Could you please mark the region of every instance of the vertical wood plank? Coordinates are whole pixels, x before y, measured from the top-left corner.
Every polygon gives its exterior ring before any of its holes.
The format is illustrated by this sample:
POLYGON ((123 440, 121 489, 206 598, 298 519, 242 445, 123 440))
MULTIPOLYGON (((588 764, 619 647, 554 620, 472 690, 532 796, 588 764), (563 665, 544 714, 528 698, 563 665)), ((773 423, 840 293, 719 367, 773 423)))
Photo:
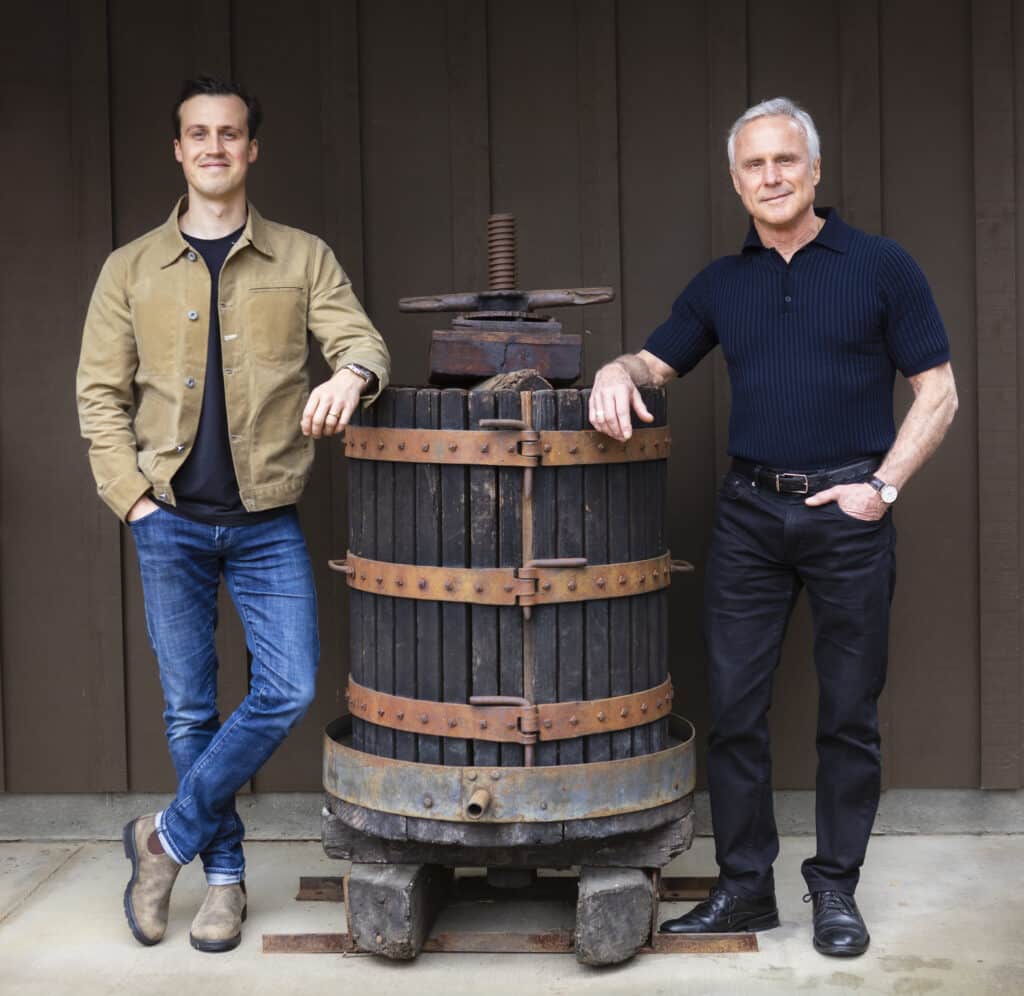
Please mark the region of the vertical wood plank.
MULTIPOLYGON (((441 562, 443 566, 466 567, 468 562, 467 495, 468 473, 464 465, 446 465, 441 467, 441 562)), ((469 606, 464 603, 442 603, 443 701, 467 703, 470 687, 470 667, 468 641, 469 619, 469 606)), ((467 393, 460 389, 450 389, 441 391, 441 429, 465 429, 467 393)), ((444 764, 461 765, 469 763, 470 740, 447 737, 443 739, 444 764)))
MULTIPOLYGON (((628 526, 629 560, 639 560, 648 556, 651 516, 648 465, 644 462, 626 464, 627 470, 629 502, 629 519, 628 526)), ((648 614, 648 595, 637 594, 621 600, 628 603, 632 632, 630 651, 631 692, 641 691, 649 686, 648 676, 649 664, 650 632, 648 614)), ((650 729, 645 725, 632 728, 633 748, 634 756, 650 753, 651 744, 650 729)), ((645 397, 650 395, 645 391, 645 397)))
MULTIPOLYGON (((633 651, 632 615, 628 597, 609 599, 610 695, 626 694, 632 690, 632 674, 631 663, 633 651)), ((608 490, 608 554, 610 564, 630 560, 630 493, 628 464, 614 464, 607 467, 608 490)), ((633 740, 631 731, 625 730, 612 733, 612 759, 622 759, 632 756, 633 740)))
MULTIPOLYGON (((376 513, 376 560, 395 562, 395 464, 385 461, 375 462, 377 482, 373 503, 376 513)), ((394 693, 395 685, 394 629, 396 600, 389 596, 375 597, 376 635, 376 679, 373 687, 381 692, 394 693)), ((373 407, 378 425, 390 427, 394 426, 394 393, 389 389, 384 391, 373 407)), ((386 726, 377 725, 375 730, 376 752, 379 756, 394 757, 394 730, 386 726)))
MULTIPOLYGON (((557 687, 558 701, 576 701, 584 699, 584 605, 577 602, 557 606, 557 652, 558 666, 557 687)), ((557 472, 557 520, 556 555, 560 558, 584 556, 584 517, 589 514, 583 503, 583 467, 560 467, 557 472)), ((580 391, 573 389, 556 392, 557 424, 559 430, 578 430, 582 428, 584 416, 580 391)), ((579 764, 584 762, 583 738, 570 738, 558 742, 558 764, 579 764)))
MULTIPOLYGON (((667 617, 665 613, 666 589, 643 596, 647 604, 648 656, 647 688, 662 683, 668 672, 667 644, 667 617)), ((648 519, 647 556, 658 556, 665 551, 664 528, 665 504, 665 460, 655 460, 644 465, 648 498, 648 519)), ((661 426, 666 423, 667 401, 664 389, 645 391, 645 401, 654 419, 653 425, 661 426)), ((650 748, 652 752, 661 750, 666 746, 667 718, 650 722, 650 748)), ((654 720, 655 708, 649 704, 649 719, 654 720)), ((690 597, 695 594, 691 588, 683 588, 690 597)))
MULTIPOLYGON (((471 466, 469 470, 469 512, 470 566, 475 568, 498 567, 498 493, 497 472, 494 467, 471 466)), ((470 608, 471 638, 471 695, 499 695, 499 666, 498 607, 473 604, 470 608)), ((496 400, 493 392, 473 391, 468 394, 469 429, 479 429, 480 419, 496 418, 496 400)), ((473 743, 472 764, 497 766, 499 760, 499 744, 479 740, 473 743)))
MULTIPOLYGON (((592 599, 584 603, 585 651, 584 693, 586 699, 606 698, 610 695, 609 601, 605 599, 592 599)), ((608 536, 609 514, 607 478, 607 466, 592 463, 583 468, 584 540, 584 553, 590 566, 610 562, 608 552, 608 536)), ((585 738, 585 761, 606 761, 611 759, 611 734, 595 734, 585 738)), ((581 391, 581 406, 585 418, 589 408, 590 388, 581 391)), ((589 429, 594 428, 587 417, 585 427, 589 429)))
MULTIPOLYGON (((1019 53, 1024 53, 1024 0, 1014 0, 1013 8, 1014 78, 1014 125, 1016 176, 1015 200, 1017 204, 1024 203, 1024 171, 1019 167, 1024 161, 1024 57, 1019 57, 1019 53)), ((1024 286, 1024 253, 1015 252, 1016 272, 1016 314, 1017 330, 1024 329, 1024 295, 1021 291, 1024 286)), ((1024 211, 1016 210, 1015 215, 1015 246, 1024 245, 1024 211)), ((1021 759, 1019 777, 1024 785, 1024 693, 1020 701, 1021 759)), ((1017 349, 1018 385, 1024 380, 1024 350, 1017 349)), ((1018 460, 1020 465, 1024 465, 1024 433, 1018 433, 1018 460)), ((1017 563, 1024 563, 1024 532, 1018 528, 1019 551, 1017 563)), ((1024 516, 1024 493, 1020 493, 1018 505, 1018 523, 1024 516)), ((1023 620, 1018 631, 1024 630, 1023 620)), ((1020 679, 1024 686, 1024 673, 1020 679)))
MULTIPOLYGON (((708 70, 709 128, 708 159, 710 230, 710 258, 736 252, 742 242, 749 220, 732 186, 728 171, 725 138, 733 122, 749 104, 748 76, 749 68, 747 6, 744 0, 714 0, 708 4, 708 70)), ((716 479, 723 477, 728 465, 728 423, 731 397, 727 371, 720 349, 714 352, 714 399, 716 450, 716 479)))
MULTIPOLYGON (((363 473, 367 465, 365 461, 353 459, 346 461, 348 476, 348 511, 349 533, 347 539, 346 549, 359 556, 369 557, 362 531, 363 473)), ((367 681, 363 671, 362 647, 364 638, 365 614, 370 595, 354 588, 347 588, 351 640, 350 653, 350 671, 355 681, 367 687, 367 681)), ((352 724, 352 747, 357 750, 365 750, 364 729, 365 721, 353 715, 352 724)), ((351 419, 351 425, 360 426, 365 425, 364 412, 358 407, 351 419)))
MULTIPOLYGON (((439 566, 441 562, 441 485, 440 466, 418 462, 415 466, 416 496, 416 563, 426 566, 439 566)), ((436 701, 443 701, 442 687, 441 610, 439 602, 416 601, 416 697, 436 701)), ((416 393, 416 428, 435 429, 440 427, 440 390, 424 389, 416 393)), ((417 755, 420 762, 438 764, 442 763, 441 743, 437 736, 417 735, 417 755)))
MULTIPOLYGON (((358 528, 365 556, 371 559, 379 559, 376 511, 376 503, 380 500, 379 473, 380 464, 374 460, 362 461, 360 473, 361 494, 358 514, 360 522, 358 528)), ((377 603, 384 597, 366 592, 362 600, 362 637, 359 649, 362 683, 369 688, 378 688, 378 642, 377 603)), ((364 722, 362 733, 362 749, 371 754, 378 754, 378 736, 382 729, 369 722, 364 722)), ((378 425, 377 405, 362 411, 362 423, 365 427, 378 425)))
POLYGON ((616 298, 612 303, 582 309, 582 320, 587 331, 584 380, 590 380, 599 365, 623 351, 622 329, 621 277, 617 49, 617 0, 576 0, 579 158, 580 244, 582 281, 586 285, 609 285, 616 289, 616 298))
POLYGON ((1021 786, 1020 491, 1020 440, 1017 325, 1016 190, 1013 18, 1012 0, 975 0, 972 9, 975 208, 976 218, 976 295, 978 342, 978 414, 980 630, 981 700, 981 784, 987 788, 1017 788, 1021 786))
MULTIPOLYGON (((498 472, 498 565, 504 567, 517 567, 522 565, 522 527, 523 473, 520 468, 501 468, 498 472)), ((499 645, 499 678, 500 694, 523 697, 523 623, 522 610, 518 607, 501 607, 499 611, 498 633, 499 645)), ((519 391, 504 390, 496 392, 498 418, 521 419, 523 415, 523 405, 519 391)), ((524 758, 523 747, 518 744, 500 744, 501 764, 505 766, 522 766, 524 758)))
POLYGON ((449 107, 448 128, 451 157, 451 211, 452 271, 455 289, 481 289, 487 286, 487 218, 490 212, 490 152, 488 98, 488 54, 487 5, 476 0, 446 0, 446 51, 449 107))
MULTIPOLYGON (((533 625, 535 656, 533 701, 537 703, 555 702, 558 698, 559 643, 558 638, 558 606, 554 605, 533 606, 531 622, 526 625, 533 625)), ((557 557, 557 484, 555 468, 538 467, 534 470, 533 485, 534 548, 533 555, 536 560, 557 557)), ((545 390, 532 393, 532 423, 535 430, 555 429, 557 425, 557 396, 555 391, 545 390)), ((538 742, 535 748, 535 762, 538 766, 558 764, 558 745, 554 742, 538 742)))
MULTIPOLYGON (((394 617, 394 689, 396 694, 408 697, 416 697, 416 603, 413 599, 399 598, 395 600, 394 617)), ((416 562, 415 514, 416 510, 415 467, 409 463, 395 463, 394 469, 395 508, 394 527, 395 538, 394 553, 396 562, 408 564, 416 562)), ((412 428, 415 423, 415 407, 416 391, 412 388, 391 388, 394 398, 394 424, 396 428, 412 428)), ((403 760, 416 761, 416 738, 413 733, 395 731, 395 757, 403 760)))

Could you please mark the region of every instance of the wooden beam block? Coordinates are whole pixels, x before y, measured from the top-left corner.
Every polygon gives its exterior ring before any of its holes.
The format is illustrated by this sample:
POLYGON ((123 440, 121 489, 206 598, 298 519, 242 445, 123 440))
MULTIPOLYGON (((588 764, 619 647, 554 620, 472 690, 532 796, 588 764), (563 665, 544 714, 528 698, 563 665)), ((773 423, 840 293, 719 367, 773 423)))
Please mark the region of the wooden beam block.
POLYGON ((598 966, 622 963, 637 954, 649 941, 656 897, 652 873, 636 868, 606 868, 582 867, 580 876, 574 941, 577 960, 583 964, 598 966))

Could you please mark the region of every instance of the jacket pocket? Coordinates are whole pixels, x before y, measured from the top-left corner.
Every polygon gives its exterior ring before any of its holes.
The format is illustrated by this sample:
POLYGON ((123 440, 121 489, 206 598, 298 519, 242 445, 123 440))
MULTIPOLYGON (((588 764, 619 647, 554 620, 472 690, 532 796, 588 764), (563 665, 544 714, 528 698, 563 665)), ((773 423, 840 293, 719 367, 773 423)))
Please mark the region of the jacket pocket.
POLYGON ((270 361, 305 361, 307 349, 307 331, 306 327, 307 295, 306 288, 301 286, 265 286, 248 288, 245 300, 245 321, 249 352, 257 358, 270 361))

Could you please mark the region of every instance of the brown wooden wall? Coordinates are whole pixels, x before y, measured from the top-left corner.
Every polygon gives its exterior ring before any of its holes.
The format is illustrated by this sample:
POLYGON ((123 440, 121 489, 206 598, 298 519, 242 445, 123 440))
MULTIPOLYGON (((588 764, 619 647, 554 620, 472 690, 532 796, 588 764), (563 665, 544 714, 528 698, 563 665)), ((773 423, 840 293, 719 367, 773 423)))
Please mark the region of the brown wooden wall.
MULTIPOLYGON (((690 276, 714 256, 737 250, 747 224, 727 178, 723 146, 725 129, 749 102, 784 93, 804 102, 819 123, 824 148, 820 204, 836 205, 851 223, 898 238, 917 258, 930 279, 952 339, 961 403, 959 418, 939 455, 908 488, 898 507, 900 570, 884 723, 887 785, 921 787, 1021 786, 1021 396, 1024 263, 1015 251, 1024 234, 1024 6, 1023 0, 827 2, 545 0, 400 2, 393 0, 210 0, 163 4, 109 0, 41 0, 6 14, 0 45, 4 210, 0 329, 0 788, 12 792, 145 791, 172 788, 155 667, 145 630, 131 538, 95 496, 76 419, 73 384, 82 316, 105 253, 163 221, 183 183, 169 144, 169 107, 181 78, 201 72, 237 76, 261 96, 267 112, 251 194, 266 215, 319 233, 334 247, 393 350, 396 383, 422 382, 431 318, 397 313, 398 296, 483 286, 485 217, 491 209, 519 216, 521 281, 527 286, 616 285, 617 302, 567 315, 570 330, 587 330, 587 369, 642 342, 690 276)), ((336 444, 323 443, 301 514, 318 569, 324 654, 318 700, 302 725, 254 781, 255 790, 315 790, 319 781, 319 730, 343 708, 339 692, 347 673, 345 593, 323 564, 345 548, 345 468, 336 444)), ((672 553, 702 564, 723 455, 728 397, 723 363, 715 357, 669 391, 675 447, 670 476, 672 553)), ((813 785, 815 685, 806 608, 800 607, 787 643, 773 710, 779 787, 813 785)), ((680 707, 706 733, 698 577, 673 585, 671 646, 680 707)), ((241 630, 225 602, 221 634, 223 703, 230 707, 245 692, 246 662, 241 630)))

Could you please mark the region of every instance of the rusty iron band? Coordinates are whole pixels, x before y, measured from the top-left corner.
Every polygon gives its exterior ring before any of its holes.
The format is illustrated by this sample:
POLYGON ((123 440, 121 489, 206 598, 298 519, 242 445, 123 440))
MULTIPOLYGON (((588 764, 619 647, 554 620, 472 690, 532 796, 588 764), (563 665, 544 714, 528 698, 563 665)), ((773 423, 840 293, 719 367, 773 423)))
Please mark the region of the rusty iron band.
POLYGON ((501 428, 499 420, 489 420, 499 424, 490 430, 444 430, 356 426, 347 426, 343 445, 348 458, 382 461, 499 466, 579 466, 597 464, 635 462, 666 459, 672 447, 669 426, 636 429, 629 440, 620 442, 594 430, 541 430, 501 428))
POLYGON ((355 717, 374 724, 406 732, 470 739, 528 744, 624 730, 654 721, 670 714, 674 691, 670 677, 659 685, 642 691, 595 700, 525 705, 505 704, 452 703, 402 697, 363 686, 350 677, 346 694, 350 713, 355 717))
POLYGON ((380 757, 355 750, 339 739, 345 720, 331 723, 325 730, 323 784, 328 794, 365 808, 410 817, 459 822, 512 823, 592 819, 646 810, 676 801, 694 790, 695 776, 692 727, 685 719, 685 739, 662 751, 628 759, 572 765, 533 767, 441 766, 380 757))
POLYGON ((374 560, 357 556, 350 551, 344 560, 329 560, 330 568, 346 575, 349 587, 375 594, 414 599, 493 605, 513 605, 528 606, 631 596, 659 590, 670 585, 670 573, 693 570, 690 564, 672 560, 668 552, 654 558, 620 563, 589 565, 582 559, 571 560, 568 565, 539 559, 518 568, 470 568, 425 566, 374 560))

